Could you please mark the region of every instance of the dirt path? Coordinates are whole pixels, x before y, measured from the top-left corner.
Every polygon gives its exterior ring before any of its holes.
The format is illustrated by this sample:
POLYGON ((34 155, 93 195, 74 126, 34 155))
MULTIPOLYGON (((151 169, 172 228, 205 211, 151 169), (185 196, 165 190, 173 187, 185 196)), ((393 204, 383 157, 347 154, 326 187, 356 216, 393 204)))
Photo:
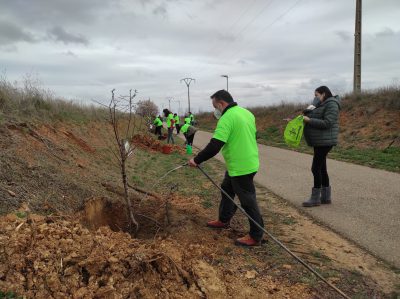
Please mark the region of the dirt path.
MULTIPOLYGON (((400 219, 398 215, 400 208, 400 174, 393 173, 329 159, 328 168, 333 189, 333 205, 323 206, 311 209, 302 209, 311 216, 358 244, 380 258, 400 268, 400 253, 398 249, 400 242, 400 219)), ((309 155, 263 145, 259 145, 261 166, 255 181, 279 196, 286 199, 293 204, 299 207, 309 194, 312 186, 312 175, 310 170, 312 157, 309 155)), ((194 142, 195 147, 203 148, 211 138, 211 133, 200 131, 196 134, 194 142)), ((221 155, 217 155, 218 159, 222 160, 221 155)))

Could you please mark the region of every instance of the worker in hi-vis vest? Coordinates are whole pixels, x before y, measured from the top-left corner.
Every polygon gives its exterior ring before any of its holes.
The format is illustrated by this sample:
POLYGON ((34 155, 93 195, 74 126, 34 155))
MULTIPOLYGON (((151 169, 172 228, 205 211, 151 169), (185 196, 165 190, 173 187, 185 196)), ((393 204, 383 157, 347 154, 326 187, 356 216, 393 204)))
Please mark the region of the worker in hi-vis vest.
POLYGON ((154 121, 153 123, 155 126, 155 135, 158 135, 160 140, 162 135, 162 130, 163 124, 160 116, 157 116, 154 121))
POLYGON ((190 126, 191 122, 191 119, 189 114, 187 114, 184 119, 184 123, 187 124, 189 124, 190 126))
POLYGON ((173 113, 168 110, 169 109, 164 109, 163 111, 165 118, 166 116, 166 121, 168 133, 167 142, 168 144, 170 141, 174 144, 173 132, 174 126, 174 122, 175 124, 173 113))
MULTIPOLYGON (((264 227, 263 221, 256 198, 256 192, 253 180, 259 168, 259 161, 258 148, 256 140, 256 125, 254 115, 249 111, 237 105, 230 94, 224 90, 220 90, 211 96, 212 102, 215 109, 214 114, 218 121, 214 134, 207 146, 192 159, 188 162, 190 166, 195 167, 205 161, 213 157, 221 150, 222 154, 224 158, 227 170, 221 186, 223 190, 233 198, 236 195, 239 199, 241 205, 248 215, 253 219, 262 227, 264 227)), ((222 197, 219 208, 219 215, 218 220, 208 221, 207 226, 212 228, 221 229, 228 228, 231 220, 237 209, 235 205, 226 195, 221 192, 222 197)), ((261 244, 263 236, 263 231, 259 227, 249 220, 250 228, 249 234, 243 237, 236 239, 235 244, 243 246, 257 246, 261 244)))
POLYGON ((178 116, 175 112, 174 117, 175 125, 177 134, 179 134, 181 126, 180 125, 180 119, 179 114, 178 116))
POLYGON ((194 116, 189 110, 190 124, 193 125, 194 125, 194 116))
POLYGON ((186 144, 192 146, 193 144, 194 137, 197 130, 197 129, 189 124, 184 124, 181 128, 181 132, 182 132, 186 140, 186 144))

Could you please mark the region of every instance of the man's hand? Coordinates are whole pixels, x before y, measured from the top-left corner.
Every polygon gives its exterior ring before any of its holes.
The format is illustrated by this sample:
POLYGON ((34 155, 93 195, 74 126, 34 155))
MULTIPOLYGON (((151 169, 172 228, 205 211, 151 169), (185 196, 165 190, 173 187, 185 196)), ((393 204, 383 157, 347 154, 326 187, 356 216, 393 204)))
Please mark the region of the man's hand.
POLYGON ((307 123, 310 121, 310 118, 306 116, 304 116, 303 119, 304 122, 307 123))
POLYGON ((189 160, 188 165, 191 167, 197 167, 197 162, 196 164, 193 158, 189 160))

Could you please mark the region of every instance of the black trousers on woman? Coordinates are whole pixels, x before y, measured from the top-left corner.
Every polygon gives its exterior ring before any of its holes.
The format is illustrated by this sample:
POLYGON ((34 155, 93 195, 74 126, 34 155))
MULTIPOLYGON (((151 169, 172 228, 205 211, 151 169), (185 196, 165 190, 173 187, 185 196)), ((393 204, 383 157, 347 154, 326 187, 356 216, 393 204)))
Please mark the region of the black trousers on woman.
POLYGON ((329 178, 327 170, 327 166, 326 162, 327 156, 329 152, 332 148, 332 146, 323 146, 319 147, 314 147, 314 153, 312 165, 312 170, 311 168, 314 178, 314 188, 328 187, 329 185, 329 178))

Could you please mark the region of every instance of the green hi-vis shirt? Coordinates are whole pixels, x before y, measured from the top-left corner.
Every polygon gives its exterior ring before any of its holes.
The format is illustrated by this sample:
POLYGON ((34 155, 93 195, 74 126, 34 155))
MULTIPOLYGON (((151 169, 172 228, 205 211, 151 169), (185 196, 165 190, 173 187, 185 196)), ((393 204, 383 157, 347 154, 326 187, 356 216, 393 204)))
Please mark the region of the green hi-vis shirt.
POLYGON ((186 123, 181 127, 180 131, 184 134, 189 130, 187 129, 191 126, 190 125, 186 123))
POLYGON ((160 118, 157 117, 157 119, 156 117, 153 123, 156 127, 162 126, 162 120, 161 122, 160 118))
POLYGON ((174 118, 172 113, 170 113, 167 118, 166 120, 167 126, 167 128, 171 128, 171 120, 175 119, 174 118))
POLYGON ((178 115, 174 117, 175 123, 175 124, 179 125, 180 123, 180 118, 178 115))
POLYGON ((190 118, 193 123, 194 120, 194 115, 192 114, 190 114, 190 118))
POLYGON ((191 122, 191 118, 190 117, 186 117, 184 120, 185 124, 190 124, 191 122))
POLYGON ((238 106, 235 106, 230 108, 222 115, 217 124, 213 137, 214 138, 226 143, 222 148, 222 154, 224 158, 229 176, 239 176, 257 172, 259 168, 259 163, 258 148, 256 140, 256 127, 254 115, 248 110, 238 106))

